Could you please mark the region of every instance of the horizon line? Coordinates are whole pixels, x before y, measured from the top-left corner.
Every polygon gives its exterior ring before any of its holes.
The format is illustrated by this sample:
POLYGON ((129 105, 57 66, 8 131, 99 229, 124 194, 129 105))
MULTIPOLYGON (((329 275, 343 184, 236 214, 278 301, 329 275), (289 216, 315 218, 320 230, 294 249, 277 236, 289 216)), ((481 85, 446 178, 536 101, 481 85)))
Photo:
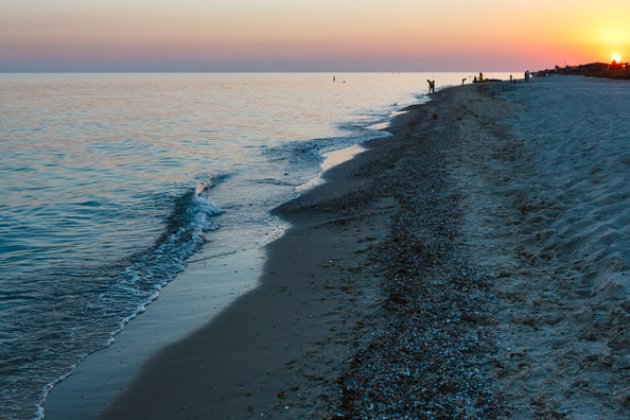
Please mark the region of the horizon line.
POLYGON ((70 74, 93 73, 109 73, 113 74, 118 73, 429 73, 433 72, 446 73, 462 73, 467 72, 478 73, 479 71, 486 72, 519 72, 523 70, 479 69, 472 70, 468 69, 456 70, 441 70, 437 69, 431 70, 153 70, 148 69, 144 70, 0 70, 0 74, 37 74, 66 73, 70 74))

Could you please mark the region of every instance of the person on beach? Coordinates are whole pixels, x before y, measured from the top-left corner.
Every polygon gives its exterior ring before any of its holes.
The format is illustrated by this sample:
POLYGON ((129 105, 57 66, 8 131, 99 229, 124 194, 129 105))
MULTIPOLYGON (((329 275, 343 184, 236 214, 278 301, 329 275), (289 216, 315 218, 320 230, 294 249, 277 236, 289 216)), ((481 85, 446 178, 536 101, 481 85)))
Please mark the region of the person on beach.
POLYGON ((529 70, 526 70, 524 75, 525 81, 525 82, 529 82, 530 77, 530 73, 529 70))
POLYGON ((429 92, 429 94, 435 93, 435 80, 432 81, 428 79, 427 80, 429 92))

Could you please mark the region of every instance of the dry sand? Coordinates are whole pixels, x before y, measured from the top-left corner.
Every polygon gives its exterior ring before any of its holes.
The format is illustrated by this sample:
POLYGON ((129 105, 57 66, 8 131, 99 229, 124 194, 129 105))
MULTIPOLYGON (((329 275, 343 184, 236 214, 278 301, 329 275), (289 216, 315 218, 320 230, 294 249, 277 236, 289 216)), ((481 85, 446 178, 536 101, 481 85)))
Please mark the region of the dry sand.
POLYGON ((502 83, 460 87, 439 92, 429 104, 411 107, 391 127, 394 136, 367 143, 368 151, 326 173, 328 182, 276 210, 293 227, 270 247, 261 286, 243 297, 210 324, 152 359, 121 397, 108 408, 103 418, 246 418, 251 417, 322 418, 338 416, 360 418, 629 418, 630 301, 628 297, 630 256, 630 118, 630 83, 572 78, 552 78, 516 85, 502 83))
POLYGON ((472 112, 497 120, 487 126, 487 134, 472 134, 463 152, 469 156, 476 175, 460 184, 470 191, 465 208, 475 209, 468 219, 468 243, 479 251, 479 261, 487 261, 487 268, 497 274, 493 293, 499 298, 496 339, 501 349, 497 358, 499 377, 515 417, 582 418, 630 418, 630 121, 627 117, 630 104, 630 84, 616 81, 555 77, 502 93, 495 89, 499 97, 510 102, 498 118, 471 103, 472 112))

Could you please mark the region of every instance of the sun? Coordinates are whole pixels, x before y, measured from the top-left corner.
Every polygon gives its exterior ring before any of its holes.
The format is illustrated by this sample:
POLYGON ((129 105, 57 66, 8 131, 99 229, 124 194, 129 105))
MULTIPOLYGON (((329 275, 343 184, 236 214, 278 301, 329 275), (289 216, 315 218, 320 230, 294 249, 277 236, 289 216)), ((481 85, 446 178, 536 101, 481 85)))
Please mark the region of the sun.
POLYGON ((619 54, 615 54, 613 55, 612 56, 612 62, 617 64, 621 62, 621 58, 619 54))

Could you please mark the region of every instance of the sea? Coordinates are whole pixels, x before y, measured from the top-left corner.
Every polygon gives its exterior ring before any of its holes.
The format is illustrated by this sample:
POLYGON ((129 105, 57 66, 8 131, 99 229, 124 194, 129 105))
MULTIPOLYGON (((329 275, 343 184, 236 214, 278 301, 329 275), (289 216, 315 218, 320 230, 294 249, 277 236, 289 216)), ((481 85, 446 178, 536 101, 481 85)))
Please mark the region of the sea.
MULTIPOLYGON (((427 79, 435 80, 438 88, 458 84, 473 74, 465 73, 82 73, 0 75, 0 418, 30 419, 43 417, 42 405, 53 387, 73 372, 77 365, 91 354, 112 344, 117 335, 158 297, 162 288, 178 277, 200 250, 217 249, 217 255, 254 247, 263 247, 278 229, 278 221, 269 210, 299 194, 319 176, 324 154, 387 135, 387 122, 406 105, 427 101, 427 79)), ((486 76, 507 79, 509 74, 499 73, 486 76)))

